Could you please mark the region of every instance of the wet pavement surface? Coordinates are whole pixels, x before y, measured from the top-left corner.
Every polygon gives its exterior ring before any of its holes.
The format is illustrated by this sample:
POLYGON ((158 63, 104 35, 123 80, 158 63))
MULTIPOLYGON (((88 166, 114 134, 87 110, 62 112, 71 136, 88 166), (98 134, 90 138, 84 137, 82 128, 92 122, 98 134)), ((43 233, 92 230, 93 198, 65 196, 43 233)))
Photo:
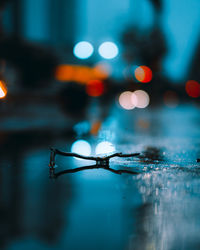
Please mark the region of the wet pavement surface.
MULTIPOLYGON (((200 249, 200 164, 196 161, 200 156, 200 123, 199 108, 191 106, 184 106, 173 109, 166 108, 125 111, 115 108, 104 122, 97 137, 85 136, 84 139, 91 143, 92 154, 95 155, 94 147, 103 141, 108 141, 114 145, 116 152, 129 153, 141 153, 139 157, 127 158, 113 158, 109 166, 117 170, 122 169, 136 172, 138 174, 116 174, 104 169, 92 169, 70 174, 64 174, 55 179, 49 177, 49 163, 50 151, 48 147, 52 146, 64 151, 69 151, 73 143, 78 139, 83 139, 81 136, 74 138, 62 130, 39 129, 18 131, 2 131, 0 139, 1 154, 0 163, 0 249, 12 250, 39 249, 106 249, 177 250, 200 249)), ((59 156, 55 159, 57 166, 56 171, 60 171, 94 164, 94 162, 59 156)))

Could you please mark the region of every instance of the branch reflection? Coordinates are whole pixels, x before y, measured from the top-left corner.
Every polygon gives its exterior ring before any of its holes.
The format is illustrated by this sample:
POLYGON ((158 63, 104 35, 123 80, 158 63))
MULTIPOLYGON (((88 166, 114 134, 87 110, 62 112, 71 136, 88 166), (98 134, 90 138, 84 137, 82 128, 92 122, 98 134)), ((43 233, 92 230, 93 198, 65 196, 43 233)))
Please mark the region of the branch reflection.
POLYGON ((116 174, 120 174, 120 175, 124 173, 126 174, 130 174, 135 175, 140 174, 139 172, 127 170, 128 169, 120 169, 118 170, 111 168, 107 165, 107 166, 100 165, 94 164, 96 165, 85 166, 77 168, 64 170, 59 172, 55 173, 55 169, 54 168, 50 168, 50 178, 56 178, 65 174, 75 173, 78 172, 86 170, 97 169, 102 169, 107 170, 111 172, 116 174))

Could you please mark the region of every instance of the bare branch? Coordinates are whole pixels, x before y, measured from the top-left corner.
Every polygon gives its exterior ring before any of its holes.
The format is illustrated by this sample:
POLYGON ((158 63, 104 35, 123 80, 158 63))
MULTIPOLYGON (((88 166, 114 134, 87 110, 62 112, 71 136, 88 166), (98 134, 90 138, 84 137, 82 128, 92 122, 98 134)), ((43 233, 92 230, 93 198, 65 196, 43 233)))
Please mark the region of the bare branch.
POLYGON ((135 172, 127 170, 116 170, 109 167, 109 160, 114 157, 132 157, 140 155, 139 153, 125 154, 119 153, 115 153, 111 155, 102 157, 99 157, 85 156, 74 153, 64 152, 57 149, 50 148, 51 151, 50 160, 49 166, 50 170, 50 176, 54 177, 55 178, 63 174, 73 173, 78 172, 83 170, 92 169, 104 169, 112 172, 116 174, 128 173, 129 174, 137 174, 139 173, 135 172), (55 173, 55 159, 56 155, 67 156, 75 157, 87 160, 91 160, 96 161, 96 165, 81 167, 78 168, 65 170, 57 173, 55 173))

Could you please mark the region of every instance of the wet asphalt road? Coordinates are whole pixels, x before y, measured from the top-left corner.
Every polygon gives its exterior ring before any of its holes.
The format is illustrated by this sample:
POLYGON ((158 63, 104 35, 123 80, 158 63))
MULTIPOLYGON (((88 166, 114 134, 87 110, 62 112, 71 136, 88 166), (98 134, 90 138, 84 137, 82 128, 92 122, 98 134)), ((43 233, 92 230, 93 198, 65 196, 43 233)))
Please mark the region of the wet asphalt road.
MULTIPOLYGON (((136 175, 126 174, 118 175, 103 169, 94 169, 82 171, 72 174, 65 174, 54 180, 49 178, 48 166, 49 162, 49 146, 53 146, 68 152, 76 139, 66 134, 48 130, 38 130, 18 132, 1 132, 0 187, 0 248, 8 250, 45 249, 93 249, 98 250, 105 249, 177 250, 200 249, 200 164, 195 161, 200 157, 200 123, 199 108, 192 106, 183 106, 175 109, 162 108, 153 110, 149 109, 129 111, 114 109, 104 123, 97 137, 83 137, 91 144, 93 155, 95 146, 101 141, 110 141, 115 147, 117 152, 129 153, 140 152, 141 156, 133 158, 114 158, 111 162, 110 166, 115 169, 123 169, 135 171, 136 175)), ((93 164, 71 158, 57 157, 57 166, 56 171, 93 164)), ((78 139, 83 139, 80 135, 78 139)))

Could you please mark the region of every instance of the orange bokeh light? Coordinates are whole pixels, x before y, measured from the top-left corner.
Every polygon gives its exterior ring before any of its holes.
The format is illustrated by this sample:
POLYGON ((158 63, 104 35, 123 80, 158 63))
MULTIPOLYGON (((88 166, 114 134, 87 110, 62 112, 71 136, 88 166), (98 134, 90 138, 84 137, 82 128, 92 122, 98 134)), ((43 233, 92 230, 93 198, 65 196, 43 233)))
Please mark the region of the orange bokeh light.
POLYGON ((61 65, 57 66, 55 73, 55 76, 56 80, 61 81, 70 81, 72 80, 75 73, 75 68, 73 66, 69 65, 61 65))
POLYGON ((98 80, 91 80, 87 83, 86 88, 86 92, 89 96, 94 97, 98 97, 102 95, 104 91, 104 85, 102 81, 98 80))
POLYGON ((190 81, 187 81, 185 89, 186 89, 187 94, 191 97, 196 98, 200 97, 200 84, 196 81, 192 80, 188 80, 190 81))
POLYGON ((90 133, 95 136, 97 135, 102 125, 102 122, 100 121, 96 121, 92 124, 91 128, 90 133))
POLYGON ((152 72, 150 68, 146 66, 140 66, 136 68, 134 74, 135 72, 135 78, 140 82, 146 83, 151 81, 152 79, 152 72))
POLYGON ((7 89, 5 84, 1 79, 0 82, 0 99, 3 99, 7 94, 7 89))
POLYGON ((89 67, 83 66, 76 66, 75 68, 76 70, 72 80, 82 84, 86 83, 91 80, 91 69, 89 67))
POLYGON ((109 72, 110 70, 108 65, 101 63, 97 64, 93 69, 93 73, 95 77, 95 79, 98 79, 103 80, 109 77, 109 72))
POLYGON ((105 66, 103 65, 98 65, 93 68, 92 67, 77 65, 67 65, 64 64, 62 65, 57 66, 55 73, 55 79, 62 82, 67 82, 72 81, 83 84, 87 84, 90 81, 94 79, 101 80, 108 78, 109 74, 109 73, 105 66))

